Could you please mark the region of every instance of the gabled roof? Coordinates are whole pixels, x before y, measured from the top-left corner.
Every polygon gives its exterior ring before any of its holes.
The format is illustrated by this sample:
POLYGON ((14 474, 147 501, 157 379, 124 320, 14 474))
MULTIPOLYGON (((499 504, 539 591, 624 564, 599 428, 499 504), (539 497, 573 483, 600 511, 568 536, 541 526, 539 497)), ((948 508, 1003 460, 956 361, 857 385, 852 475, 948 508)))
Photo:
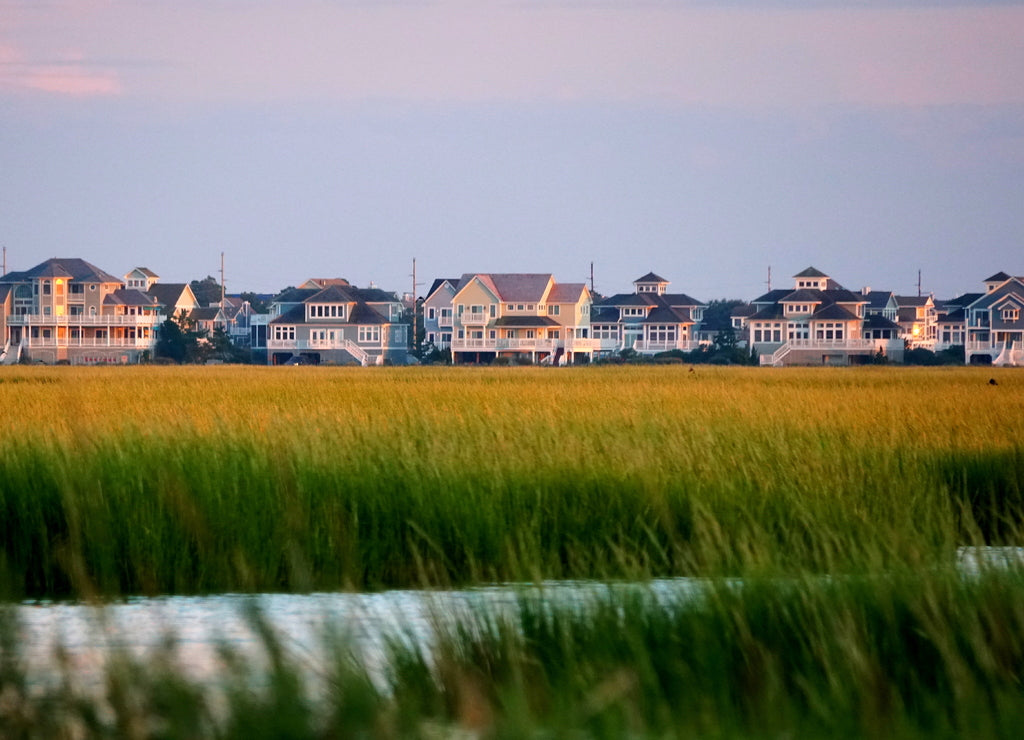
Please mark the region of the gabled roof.
POLYGON ((167 308, 172 308, 178 303, 183 293, 187 290, 194 301, 194 294, 192 294, 189 285, 184 283, 155 283, 149 287, 146 293, 155 299, 157 303, 167 308))
POLYGON ((897 295, 895 298, 898 306, 902 308, 905 307, 925 307, 932 298, 929 296, 903 296, 897 295))
POLYGON ((1014 278, 1010 278, 1006 283, 995 290, 991 292, 983 294, 977 299, 968 305, 968 308, 972 310, 986 310, 1006 296, 1011 295, 1015 295, 1019 296, 1024 295, 1024 280, 1014 278))
POLYGON ((795 278, 818 278, 829 277, 826 274, 811 266, 793 276, 795 278))
POLYGON ((6 285, 0 284, 0 302, 4 302, 14 289, 14 285, 6 285))
POLYGON ((964 323, 966 319, 966 310, 962 307, 958 307, 938 317, 938 324, 949 323, 964 323))
POLYGON ((578 303, 588 289, 585 283, 556 283, 548 294, 547 303, 573 304, 578 303))
POLYGON ((1000 271, 986 279, 982 282, 988 283, 993 282, 1003 282, 1013 277, 1009 275, 1006 272, 1000 271))
POLYGON ((889 304, 890 300, 894 300, 894 294, 890 291, 869 291, 865 296, 868 309, 875 310, 880 310, 886 308, 889 304))
POLYGON ((105 283, 122 283, 121 279, 113 276, 88 262, 78 258, 51 258, 28 270, 20 272, 12 272, 0 278, 1 282, 21 282, 38 278, 57 277, 76 280, 82 282, 105 283))
POLYGON ((433 282, 429 290, 426 295, 426 298, 429 298, 443 286, 448 285, 452 291, 454 293, 459 283, 459 278, 436 278, 433 282))
POLYGON ((137 272, 149 278, 156 278, 160 277, 157 274, 145 267, 135 267, 126 275, 130 275, 137 272))
POLYGON ((489 290, 498 301, 505 303, 538 303, 543 301, 545 292, 549 283, 554 277, 549 273, 540 274, 530 273, 466 273, 460 279, 456 292, 461 292, 473 279, 477 280, 489 290))

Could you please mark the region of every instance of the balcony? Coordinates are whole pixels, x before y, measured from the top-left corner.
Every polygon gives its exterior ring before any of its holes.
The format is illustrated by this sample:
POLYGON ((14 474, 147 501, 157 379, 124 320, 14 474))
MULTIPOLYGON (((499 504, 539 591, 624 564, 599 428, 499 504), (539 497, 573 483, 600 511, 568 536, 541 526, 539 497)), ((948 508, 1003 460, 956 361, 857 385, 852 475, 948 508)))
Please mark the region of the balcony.
POLYGON ((641 339, 636 341, 633 346, 635 351, 643 353, 652 353, 663 352, 672 350, 689 351, 696 349, 700 346, 700 342, 695 340, 652 341, 645 341, 641 339))
POLYGON ((452 317, 450 315, 446 316, 440 316, 437 321, 437 325, 440 327, 452 327, 453 323, 452 317))
POLYGON ((539 338, 509 339, 510 338, 490 339, 473 338, 471 339, 452 339, 451 346, 452 351, 458 352, 463 351, 480 351, 489 352, 512 351, 528 351, 551 352, 559 347, 559 340, 539 338))
POLYGON ((42 348, 105 348, 128 349, 151 349, 156 343, 155 336, 144 338, 127 339, 117 338, 44 338, 25 339, 22 344, 29 349, 42 348))
POLYGON ((475 325, 485 325, 493 318, 488 313, 482 312, 465 312, 459 315, 459 323, 464 326, 475 325))
POLYGON ((110 326, 151 327, 161 324, 166 318, 161 315, 110 315, 88 316, 83 315, 71 316, 44 316, 36 314, 9 315, 7 322, 9 326, 37 327, 106 327, 110 326))

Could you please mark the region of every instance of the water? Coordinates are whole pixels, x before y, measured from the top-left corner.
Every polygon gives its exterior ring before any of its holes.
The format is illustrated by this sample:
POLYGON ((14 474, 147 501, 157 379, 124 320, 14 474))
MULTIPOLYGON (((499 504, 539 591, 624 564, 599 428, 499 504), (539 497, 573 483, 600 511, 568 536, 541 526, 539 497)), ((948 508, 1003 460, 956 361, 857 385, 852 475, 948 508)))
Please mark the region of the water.
POLYGON ((226 646, 258 667, 265 661, 264 644, 250 616, 255 608, 279 639, 287 655, 311 678, 328 675, 330 657, 323 648, 326 638, 343 638, 355 657, 383 687, 387 641, 396 640, 421 646, 428 654, 438 629, 481 610, 490 616, 511 615, 521 599, 534 598, 548 605, 584 609, 589 602, 613 590, 642 589, 667 604, 699 593, 701 580, 681 578, 657 580, 641 584, 570 581, 544 583, 538 586, 504 585, 453 591, 396 590, 377 593, 344 593, 221 595, 189 597, 134 598, 101 606, 49 602, 20 604, 15 610, 19 624, 19 647, 33 686, 53 685, 60 678, 58 648, 74 679, 86 687, 100 683, 110 656, 119 651, 141 660, 156 654, 172 640, 180 669, 192 679, 214 682, 225 668, 219 649, 226 646))
MULTIPOLYGON (((494 616, 512 613, 521 598, 534 598, 554 606, 585 609, 588 603, 614 590, 637 589, 647 592, 666 605, 684 604, 701 592, 704 582, 696 578, 658 579, 641 584, 576 581, 544 583, 538 586, 504 585, 452 591, 395 590, 378 593, 336 593, 239 595, 229 594, 195 597, 133 598, 99 607, 66 603, 25 603, 14 608, 19 624, 19 647, 33 685, 44 686, 59 679, 58 647, 74 678, 85 686, 99 683, 112 654, 119 650, 140 660, 156 654, 172 637, 180 670, 198 681, 216 681, 225 667, 218 648, 228 647, 258 666, 265 660, 264 644, 248 615, 256 608, 280 640, 286 654, 312 678, 329 674, 324 638, 343 637, 355 657, 383 687, 387 641, 397 640, 420 645, 428 654, 439 628, 478 611, 494 616)), ((1024 547, 959 548, 956 565, 964 575, 976 575, 987 567, 1024 567, 1024 547)))

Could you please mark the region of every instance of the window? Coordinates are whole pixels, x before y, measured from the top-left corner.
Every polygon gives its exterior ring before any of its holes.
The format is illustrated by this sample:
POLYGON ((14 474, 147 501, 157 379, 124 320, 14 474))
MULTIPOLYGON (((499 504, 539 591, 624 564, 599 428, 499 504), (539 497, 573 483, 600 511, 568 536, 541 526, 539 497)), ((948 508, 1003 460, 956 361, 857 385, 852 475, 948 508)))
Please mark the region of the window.
POLYGON ((1019 309, 1014 307, 1010 307, 1008 308, 1004 308, 1001 313, 1003 321, 1010 322, 1015 322, 1019 320, 1019 309))
POLYGON ((481 305, 472 305, 469 312, 476 314, 482 314, 484 311, 484 307, 481 305))
POLYGON ((677 326, 673 325, 652 325, 648 327, 648 341, 659 343, 667 343, 676 341, 677 326))
POLYGON ((622 309, 622 315, 625 317, 643 317, 646 313, 644 308, 632 307, 629 307, 622 309))
POLYGON ((549 305, 547 308, 547 313, 550 315, 560 315, 560 305, 549 305))
MULTIPOLYGON (((435 320, 436 316, 436 311, 434 307, 427 307, 427 320, 435 320)), ((433 335, 430 335, 430 341, 433 342, 433 335)))
POLYGON ((68 287, 70 295, 84 295, 84 285, 77 283, 71 282, 68 287))
POLYGON ((526 333, 526 338, 529 339, 534 339, 535 337, 535 330, 531 329, 527 329, 525 333, 526 333))
POLYGON ((372 325, 370 326, 360 326, 358 329, 358 343, 380 343, 380 327, 376 325, 372 325))
POLYGON ((507 304, 506 310, 510 312, 514 310, 514 308, 513 304, 507 304))
POLYGON ((616 325, 593 325, 593 335, 595 339, 615 340, 619 340, 619 327, 616 325))
POLYGON ((431 344, 435 344, 435 333, 433 332, 428 332, 427 335, 427 342, 431 344))
POLYGON ((505 337, 503 338, 510 339, 514 339, 516 335, 516 334, 515 330, 511 329, 509 329, 505 331, 505 337))
POLYGON ((556 339, 556 340, 560 338, 560 331, 558 330, 550 330, 549 329, 548 334, 549 339, 556 339))
POLYGON ((43 280, 41 286, 42 284, 42 295, 51 295, 51 283, 47 280, 43 280))
POLYGON ((533 304, 528 304, 526 308, 527 311, 534 311, 535 309, 535 305, 533 304))
POLYGON ((494 330, 490 330, 489 333, 489 339, 493 340, 496 339, 496 331, 494 330))
POLYGON ((496 314, 497 304, 490 304, 489 307, 489 314, 491 318, 495 318, 496 314))
POLYGON ((525 305, 523 304, 518 304, 517 306, 517 310, 520 311, 524 311, 525 309, 525 305))
POLYGON ((273 327, 273 339, 277 341, 295 341, 295 326, 284 326, 278 325, 273 327))

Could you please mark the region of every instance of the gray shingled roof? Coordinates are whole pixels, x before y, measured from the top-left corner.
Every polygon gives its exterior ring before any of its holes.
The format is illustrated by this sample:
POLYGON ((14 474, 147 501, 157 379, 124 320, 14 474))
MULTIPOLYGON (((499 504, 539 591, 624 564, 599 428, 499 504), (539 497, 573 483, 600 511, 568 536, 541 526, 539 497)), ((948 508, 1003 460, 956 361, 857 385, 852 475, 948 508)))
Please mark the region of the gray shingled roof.
POLYGON ((104 297, 104 305, 115 305, 138 306, 146 308, 156 308, 160 305, 154 297, 136 289, 125 289, 121 288, 104 297))
POLYGON ((831 304, 821 308, 812 314, 812 320, 839 320, 843 321, 856 320, 859 318, 847 309, 837 304, 831 304))
POLYGON ((9 273, 2 278, 2 282, 22 282, 42 277, 55 277, 68 278, 82 282, 107 283, 123 283, 122 279, 112 275, 84 260, 77 258, 51 258, 25 271, 9 273))
POLYGON ((548 303, 577 303, 580 299, 586 289, 586 283, 556 283, 552 288, 548 296, 548 303))
POLYGON ((814 289, 800 289, 791 292, 777 300, 781 303, 821 303, 825 298, 822 294, 822 292, 814 289))
POLYGON ((669 283, 670 281, 652 272, 650 272, 645 275, 635 280, 633 284, 640 283, 669 283))
POLYGON ((930 296, 903 296, 897 295, 895 297, 897 304, 900 308, 909 307, 922 307, 926 306, 930 296))
POLYGON ((458 286, 460 281, 459 278, 436 278, 433 282, 429 290, 426 295, 426 299, 431 296, 446 283, 452 286, 453 290, 458 286))
POLYGON ((510 327, 533 328, 559 327, 559 323, 546 316, 503 316, 495 321, 493 325, 496 327, 510 327))
POLYGON ((824 273, 811 266, 793 276, 795 278, 814 278, 829 277, 824 273))
POLYGON ((167 308, 171 308, 175 306, 188 284, 180 283, 155 283, 148 288, 147 294, 153 297, 157 303, 167 308))
POLYGON ((695 323, 691 318, 689 310, 664 306, 655 308, 644 319, 642 323, 655 324, 691 324, 695 323))

